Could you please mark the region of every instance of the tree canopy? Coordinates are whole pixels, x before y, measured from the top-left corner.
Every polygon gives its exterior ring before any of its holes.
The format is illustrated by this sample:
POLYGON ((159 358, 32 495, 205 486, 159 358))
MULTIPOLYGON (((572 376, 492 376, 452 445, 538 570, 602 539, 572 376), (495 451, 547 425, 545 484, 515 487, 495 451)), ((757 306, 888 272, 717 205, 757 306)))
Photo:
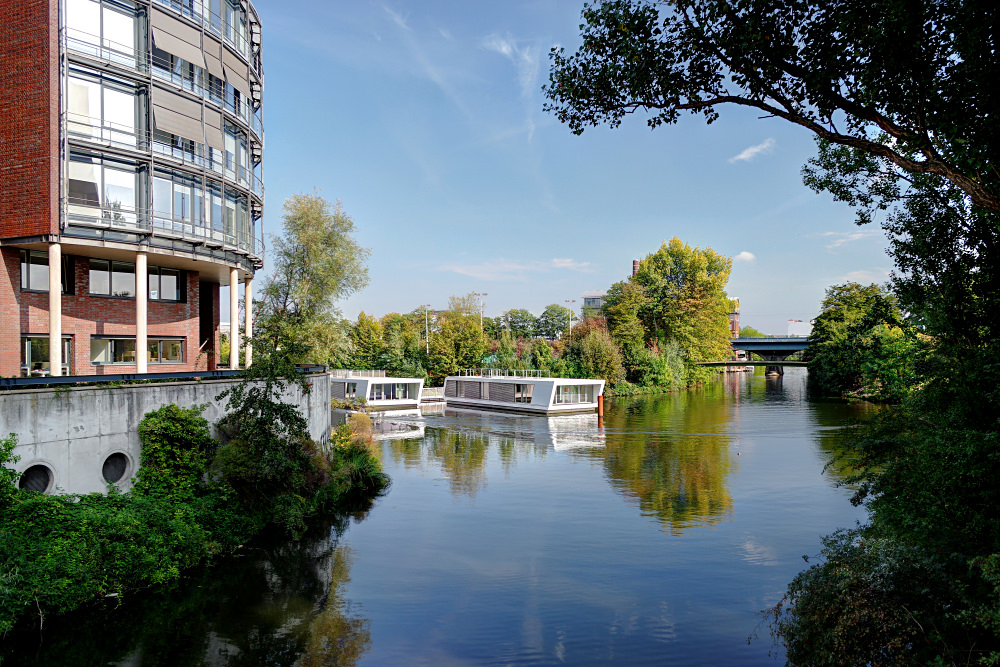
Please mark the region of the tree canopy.
POLYGON ((646 111, 650 127, 676 123, 684 112, 703 115, 710 123, 718 117, 718 107, 728 104, 752 108, 808 129, 821 139, 885 159, 907 173, 937 175, 957 187, 978 207, 1000 212, 1000 174, 994 164, 1000 145, 1000 131, 995 112, 1000 101, 1000 53, 995 47, 998 8, 993 0, 675 0, 610 0, 583 5, 582 46, 570 56, 561 48, 552 49, 547 108, 576 133, 603 123, 616 127, 625 115, 646 111))

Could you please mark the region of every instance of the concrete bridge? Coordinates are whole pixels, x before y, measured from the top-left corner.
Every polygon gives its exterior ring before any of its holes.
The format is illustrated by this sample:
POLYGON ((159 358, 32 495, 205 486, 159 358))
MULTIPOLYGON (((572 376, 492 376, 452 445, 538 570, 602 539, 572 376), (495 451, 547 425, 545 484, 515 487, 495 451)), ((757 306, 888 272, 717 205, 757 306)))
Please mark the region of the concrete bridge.
POLYGON ((782 374, 783 366, 807 366, 806 362, 798 361, 786 361, 787 357, 804 350, 808 347, 808 339, 801 337, 767 337, 763 338, 732 338, 731 342, 734 350, 746 351, 748 358, 750 353, 755 353, 765 361, 759 362, 745 360, 717 362, 705 362, 701 365, 716 366, 750 366, 765 365, 767 373, 782 374))

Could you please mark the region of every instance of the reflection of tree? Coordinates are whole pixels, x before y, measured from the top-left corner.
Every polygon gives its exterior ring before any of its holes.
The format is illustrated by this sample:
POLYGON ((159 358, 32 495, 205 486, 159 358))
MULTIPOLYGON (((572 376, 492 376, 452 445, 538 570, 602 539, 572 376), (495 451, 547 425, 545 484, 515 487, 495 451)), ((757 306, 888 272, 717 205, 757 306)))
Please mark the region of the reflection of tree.
POLYGON ((441 469, 448 477, 451 490, 454 495, 463 495, 473 498, 486 484, 485 466, 489 447, 488 437, 484 435, 458 432, 445 429, 432 429, 428 428, 424 442, 427 450, 428 457, 439 465, 441 469))
POLYGON ((734 466, 730 452, 730 437, 724 431, 731 417, 727 403, 713 396, 725 387, 720 386, 633 400, 617 400, 609 406, 605 419, 607 438, 605 468, 610 478, 625 495, 637 499, 643 513, 658 516, 667 531, 678 535, 689 527, 716 523, 726 519, 732 514, 732 500, 727 487, 727 479, 734 466), (705 394, 712 394, 711 400, 705 400, 705 394))
MULTIPOLYGON (((38 631, 8 637, 0 646, 0 663, 40 665, 103 665, 117 663, 141 665, 218 665, 228 667, 267 665, 353 665, 368 651, 371 641, 368 621, 343 597, 353 557, 349 549, 337 544, 337 538, 347 526, 350 517, 343 515, 330 525, 317 526, 299 541, 283 536, 261 539, 243 558, 231 558, 216 567, 197 572, 172 587, 127 602, 120 608, 47 620, 40 648, 38 631)), ((360 521, 366 510, 360 507, 352 516, 360 521)))
POLYGON ((879 406, 866 402, 816 399, 809 402, 810 415, 816 422, 817 443, 822 451, 826 465, 824 472, 836 482, 841 482, 858 472, 852 465, 856 460, 856 454, 847 444, 849 431, 846 427, 851 424, 862 421, 872 416, 879 406))

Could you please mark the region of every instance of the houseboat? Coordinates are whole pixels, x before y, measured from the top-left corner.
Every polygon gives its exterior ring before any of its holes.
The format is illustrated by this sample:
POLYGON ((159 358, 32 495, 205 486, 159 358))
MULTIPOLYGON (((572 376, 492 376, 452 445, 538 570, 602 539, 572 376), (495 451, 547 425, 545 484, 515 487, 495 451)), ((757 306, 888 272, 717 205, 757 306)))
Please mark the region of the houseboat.
POLYGON ((538 414, 583 413, 598 411, 598 398, 602 396, 605 382, 601 380, 560 378, 549 377, 546 371, 526 370, 478 369, 467 369, 446 378, 444 388, 444 399, 447 406, 538 414))
POLYGON ((356 370, 336 369, 331 371, 331 395, 333 399, 348 402, 363 398, 369 408, 377 410, 397 410, 418 409, 424 382, 423 378, 400 378, 387 376, 385 370, 356 370))

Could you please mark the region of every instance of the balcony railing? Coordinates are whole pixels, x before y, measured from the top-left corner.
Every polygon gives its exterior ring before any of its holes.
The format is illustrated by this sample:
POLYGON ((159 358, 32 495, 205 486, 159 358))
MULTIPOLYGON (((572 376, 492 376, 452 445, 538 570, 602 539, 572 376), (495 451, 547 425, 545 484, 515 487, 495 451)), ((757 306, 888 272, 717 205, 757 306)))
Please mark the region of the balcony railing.
POLYGON ((67 221, 72 224, 124 232, 176 238, 213 247, 217 247, 244 253, 263 259, 265 252, 264 239, 253 236, 246 228, 240 229, 224 224, 213 224, 190 218, 177 218, 147 209, 125 206, 116 202, 103 205, 95 204, 93 200, 68 196, 65 200, 67 221))
POLYGON ((244 26, 228 24, 222 16, 212 11, 202 0, 156 0, 158 4, 162 5, 196 22, 204 25, 206 30, 220 36, 247 59, 251 61, 250 54, 249 41, 246 35, 241 34, 240 27, 249 32, 249 22, 244 26))
POLYGON ((546 370, 530 369, 518 369, 476 368, 472 369, 461 369, 457 372, 459 376, 492 378, 546 378, 550 377, 550 371, 546 370))
POLYGON ((149 133, 138 129, 133 125, 127 125, 109 122, 102 119, 71 112, 67 112, 66 117, 68 134, 72 138, 112 147, 121 148, 143 152, 147 151, 149 146, 149 133))
POLYGON ((122 44, 72 27, 67 27, 63 29, 67 49, 102 61, 145 73, 149 71, 150 63, 150 55, 138 49, 133 45, 122 44))

